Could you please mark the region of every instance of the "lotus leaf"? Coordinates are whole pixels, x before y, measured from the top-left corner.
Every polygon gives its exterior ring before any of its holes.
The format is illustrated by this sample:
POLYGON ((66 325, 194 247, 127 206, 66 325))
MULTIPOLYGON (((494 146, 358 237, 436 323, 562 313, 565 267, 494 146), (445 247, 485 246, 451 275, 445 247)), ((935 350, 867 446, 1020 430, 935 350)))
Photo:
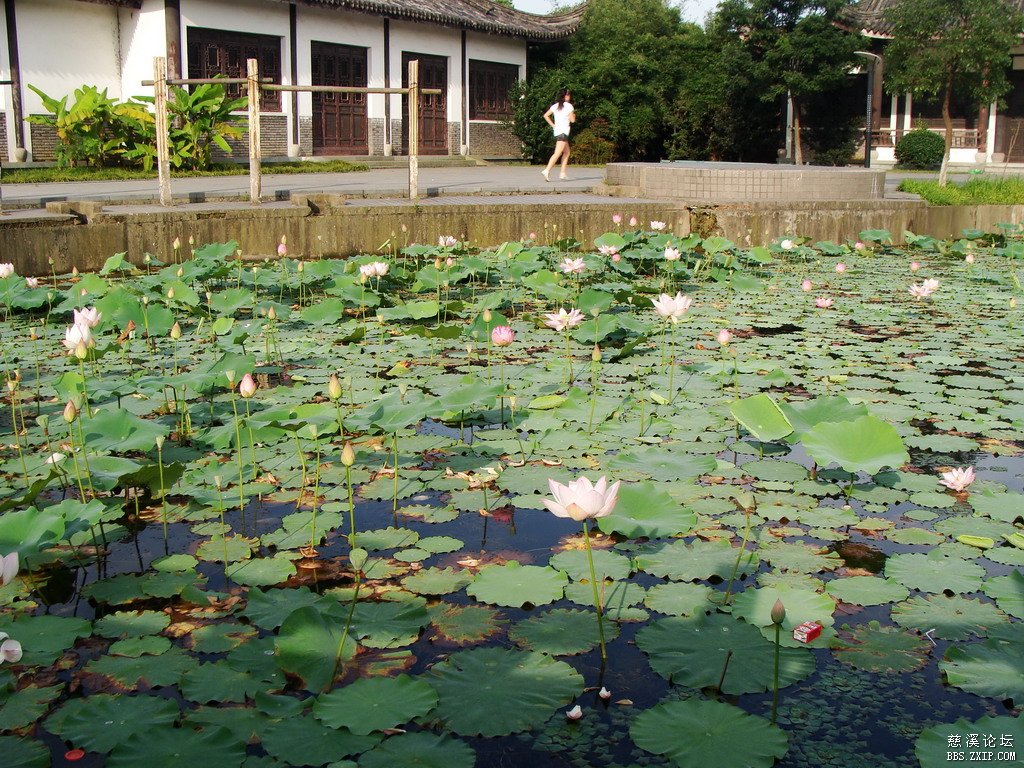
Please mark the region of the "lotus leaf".
POLYGON ((467 588, 467 593, 483 602, 502 606, 519 607, 529 604, 536 606, 544 605, 562 598, 568 579, 564 572, 547 567, 531 566, 522 566, 516 561, 511 561, 503 565, 490 565, 480 570, 473 582, 467 588))
MULTIPOLYGON (((596 613, 572 609, 555 609, 545 613, 535 615, 513 626, 509 633, 509 638, 519 646, 527 650, 533 650, 553 656, 581 654, 597 646, 599 639, 596 613)), ((604 629, 606 641, 610 642, 618 635, 618 626, 613 622, 606 622, 604 629)))
POLYGON ((1019 640, 992 638, 983 642, 963 646, 953 645, 948 648, 944 658, 939 664, 949 684, 980 695, 1019 702, 1024 701, 1024 648, 1019 640))
POLYGON ((809 455, 822 467, 835 462, 846 471, 874 474, 886 466, 898 468, 909 460, 909 456, 898 433, 890 424, 874 416, 869 415, 850 422, 820 422, 802 436, 802 442, 809 455))
POLYGON ((330 728, 346 728, 358 736, 393 728, 430 712, 437 703, 437 694, 432 687, 421 679, 415 679, 403 674, 393 678, 371 678, 358 680, 342 688, 320 696, 313 707, 313 715, 330 728))
POLYGON ((892 608, 892 619, 902 627, 916 629, 922 632, 929 632, 931 636, 949 640, 964 640, 972 636, 986 637, 989 629, 1008 622, 1007 617, 991 603, 959 596, 948 597, 944 595, 914 596, 892 608))
POLYGON ((473 768, 476 758, 473 749, 463 742, 446 735, 438 735, 422 732, 400 734, 390 738, 360 757, 359 764, 360 768, 392 768, 396 766, 416 766, 416 768, 473 768))
POLYGON ((908 672, 922 667, 926 662, 930 645, 926 640, 889 626, 882 626, 875 620, 852 629, 847 625, 843 626, 840 635, 832 640, 832 647, 839 660, 857 668, 876 672, 893 673, 908 672))

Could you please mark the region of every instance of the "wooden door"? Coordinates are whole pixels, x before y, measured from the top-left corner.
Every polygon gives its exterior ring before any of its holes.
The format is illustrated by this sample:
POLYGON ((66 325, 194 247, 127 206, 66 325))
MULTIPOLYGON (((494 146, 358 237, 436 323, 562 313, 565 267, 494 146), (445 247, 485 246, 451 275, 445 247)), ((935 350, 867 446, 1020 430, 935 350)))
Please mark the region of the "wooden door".
MULTIPOLYGON (((367 94, 329 93, 313 92, 313 155, 368 155, 367 94)), ((325 43, 313 41, 312 46, 312 84, 317 85, 367 87, 367 48, 325 43)))
MULTIPOLYGON (((402 88, 408 87, 408 62, 419 59, 419 84, 421 88, 441 89, 440 95, 421 95, 419 118, 419 155, 448 155, 447 97, 447 58, 407 52, 402 53, 402 88)), ((408 154, 408 96, 402 96, 402 154, 408 154)))

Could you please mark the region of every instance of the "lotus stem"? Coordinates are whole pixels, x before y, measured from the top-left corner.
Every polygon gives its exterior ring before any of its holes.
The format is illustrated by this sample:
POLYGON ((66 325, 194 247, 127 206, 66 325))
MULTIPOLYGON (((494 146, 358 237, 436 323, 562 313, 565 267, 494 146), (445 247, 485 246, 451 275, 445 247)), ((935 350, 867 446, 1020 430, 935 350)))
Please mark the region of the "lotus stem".
POLYGON ((11 382, 14 386, 11 390, 12 429, 15 438, 17 451, 23 468, 23 473, 26 490, 30 489, 30 483, 26 460, 21 445, 16 406, 16 383, 12 379, 11 382))
POLYGON ((225 577, 227 580, 228 556, 228 552, 226 538, 226 531, 227 527, 225 521, 225 516, 223 498, 221 487, 220 478, 216 476, 215 483, 218 494, 218 507, 219 517, 221 524, 221 534, 223 549, 225 577))
POLYGON ((591 372, 591 381, 592 391, 591 404, 588 425, 588 434, 592 434, 593 430, 593 424, 595 415, 599 384, 599 378, 598 374, 599 364, 597 360, 592 359, 591 372))
POLYGON ((675 322, 670 323, 671 328, 670 337, 670 352, 669 383, 669 403, 671 404, 674 400, 675 391, 674 388, 674 374, 676 366, 675 322))
POLYGON ((780 654, 780 640, 781 624, 775 623, 775 630, 774 666, 773 681, 773 695, 771 717, 771 723, 775 726, 777 719, 777 708, 778 702, 779 680, 780 654))
POLYGON ((743 556, 746 552, 746 547, 751 529, 751 521, 750 510, 745 508, 744 510, 746 517, 746 525, 740 548, 729 580, 727 590, 723 601, 723 605, 728 605, 731 597, 731 592, 734 582, 739 570, 739 566, 743 556))
POLYGON ((344 645, 349 633, 354 615, 355 608, 357 603, 361 584, 361 571, 357 570, 355 578, 355 590, 344 629, 342 633, 336 655, 334 669, 330 680, 327 684, 328 688, 337 676, 341 666, 341 662, 344 649, 344 645))
POLYGON ((165 542, 165 552, 168 539, 168 513, 164 475, 164 468, 162 458, 162 440, 157 443, 159 479, 161 492, 163 537, 165 542))
POLYGON ((81 472, 75 447, 75 441, 72 423, 68 423, 68 432, 70 447, 70 452, 72 456, 75 470, 76 479, 80 495, 80 499, 84 501, 86 497, 84 491, 82 480, 81 472))
POLYGON ((350 520, 350 530, 348 538, 350 549, 355 548, 355 540, 356 528, 353 489, 351 475, 351 466, 346 466, 345 468, 350 520))
MULTIPOLYGON (((91 468, 89 460, 82 422, 81 418, 76 420, 78 424, 83 458, 87 475, 87 482, 90 492, 91 498, 96 498, 96 494, 91 477, 91 468)), ((103 532, 102 522, 100 525, 101 534, 103 532)))
POLYGON ((603 608, 601 599, 598 592, 596 572, 593 559, 590 535, 588 521, 584 520, 583 525, 583 529, 586 547, 594 601, 598 619, 598 626, 601 658, 603 664, 607 659, 607 655, 605 638, 603 626, 603 608))
POLYGON ((231 388, 231 399, 233 411, 236 440, 236 453, 239 476, 239 505, 240 511, 244 510, 244 482, 243 459, 243 449, 241 439, 238 413, 236 399, 235 389, 233 385, 231 388))
POLYGON ((393 433, 394 474, 393 481, 393 514, 398 512, 397 511, 399 476, 398 436, 397 431, 393 433))
POLYGON ((573 373, 572 354, 571 352, 570 337, 568 329, 565 329, 565 336, 568 372, 567 388, 571 388, 574 378, 573 373))
POLYGON ((79 359, 80 373, 82 377, 82 383, 83 405, 82 414, 84 416, 91 416, 91 414, 88 393, 86 382, 86 373, 83 359, 79 359))
POLYGON ((245 399, 246 415, 246 423, 247 431, 253 475, 254 479, 259 477, 259 473, 254 446, 254 439, 251 424, 251 411, 248 397, 245 399))
POLYGON ((316 530, 315 526, 316 518, 319 487, 320 461, 321 456, 318 436, 314 436, 316 463, 314 471, 314 487, 312 503, 311 532, 310 550, 315 549, 316 541, 316 530))

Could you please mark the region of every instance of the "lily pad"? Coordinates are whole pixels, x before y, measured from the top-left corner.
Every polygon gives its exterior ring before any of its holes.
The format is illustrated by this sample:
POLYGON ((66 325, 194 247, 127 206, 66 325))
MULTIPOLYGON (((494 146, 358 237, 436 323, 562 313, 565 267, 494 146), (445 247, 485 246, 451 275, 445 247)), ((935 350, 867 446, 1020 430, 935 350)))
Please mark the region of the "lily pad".
MULTIPOLYGON (((546 613, 533 616, 515 625, 509 632, 509 638, 518 645, 527 650, 533 650, 553 656, 578 654, 583 653, 597 646, 599 642, 597 613, 572 609, 555 609, 546 613)), ((618 625, 614 622, 606 619, 604 623, 605 640, 610 643, 618 634, 618 625)))
POLYGON ((425 732, 402 733, 386 740, 376 747, 362 755, 359 760, 359 768, 393 768, 397 766, 411 766, 417 768, 473 768, 476 762, 476 756, 472 748, 460 740, 447 735, 438 735, 425 732))
POLYGON ((944 659, 938 663, 949 684, 983 696, 988 696, 1003 700, 1010 699, 1016 702, 1024 702, 1024 646, 1018 641, 992 638, 983 642, 962 646, 954 645, 947 649, 944 659))
POLYGON ((903 627, 931 633, 933 637, 949 640, 964 640, 972 636, 986 637, 989 629, 1007 622, 1007 617, 991 603, 959 596, 929 595, 914 597, 893 607, 892 612, 893 621, 903 627))
POLYGON ((523 566, 514 560, 502 565, 490 565, 480 570, 473 582, 467 588, 468 593, 482 602, 511 607, 519 607, 529 604, 536 606, 544 605, 561 598, 568 580, 564 572, 547 567, 533 566, 523 566))
POLYGON ((429 713, 437 703, 437 694, 432 687, 421 679, 414 679, 405 674, 392 678, 370 678, 358 680, 338 690, 320 696, 313 707, 313 715, 330 728, 345 728, 358 735, 365 735, 395 727, 429 713))
POLYGON ((857 668, 874 672, 899 673, 912 671, 925 665, 930 644, 925 640, 894 627, 883 626, 874 620, 851 629, 848 625, 843 625, 841 634, 832 640, 832 647, 838 660, 857 668))
POLYGON ((620 488, 617 506, 611 514, 598 520, 598 527, 606 534, 618 533, 629 538, 647 537, 652 538, 685 534, 690 532, 696 524, 696 515, 683 507, 664 490, 651 483, 637 483, 620 488))
POLYGON ((936 557, 918 553, 904 553, 891 556, 886 563, 885 576, 891 578, 909 588, 931 593, 947 591, 956 594, 974 592, 981 587, 985 571, 983 567, 973 562, 949 557, 936 557))

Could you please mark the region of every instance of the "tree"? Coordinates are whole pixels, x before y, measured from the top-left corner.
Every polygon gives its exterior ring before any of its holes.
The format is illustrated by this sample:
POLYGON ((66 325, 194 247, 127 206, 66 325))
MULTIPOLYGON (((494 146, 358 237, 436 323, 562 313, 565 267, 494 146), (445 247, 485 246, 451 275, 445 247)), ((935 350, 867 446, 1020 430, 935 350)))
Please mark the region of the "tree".
POLYGON ((1024 30, 1024 16, 1003 0, 902 0, 886 14, 893 25, 893 39, 886 49, 888 87, 895 92, 909 92, 915 96, 941 96, 943 121, 945 128, 945 152, 940 172, 939 184, 945 186, 953 132, 950 104, 955 92, 976 106, 992 102, 1007 92, 1010 86, 1006 73, 1011 62, 1010 49, 1024 30))
POLYGON ((726 0, 720 7, 713 24, 719 35, 730 36, 747 55, 751 84, 765 101, 779 101, 788 95, 792 96, 794 107, 795 158, 798 164, 803 163, 803 143, 800 129, 807 100, 818 94, 847 87, 849 71, 854 63, 857 39, 839 29, 834 23, 845 4, 844 0, 726 0))

